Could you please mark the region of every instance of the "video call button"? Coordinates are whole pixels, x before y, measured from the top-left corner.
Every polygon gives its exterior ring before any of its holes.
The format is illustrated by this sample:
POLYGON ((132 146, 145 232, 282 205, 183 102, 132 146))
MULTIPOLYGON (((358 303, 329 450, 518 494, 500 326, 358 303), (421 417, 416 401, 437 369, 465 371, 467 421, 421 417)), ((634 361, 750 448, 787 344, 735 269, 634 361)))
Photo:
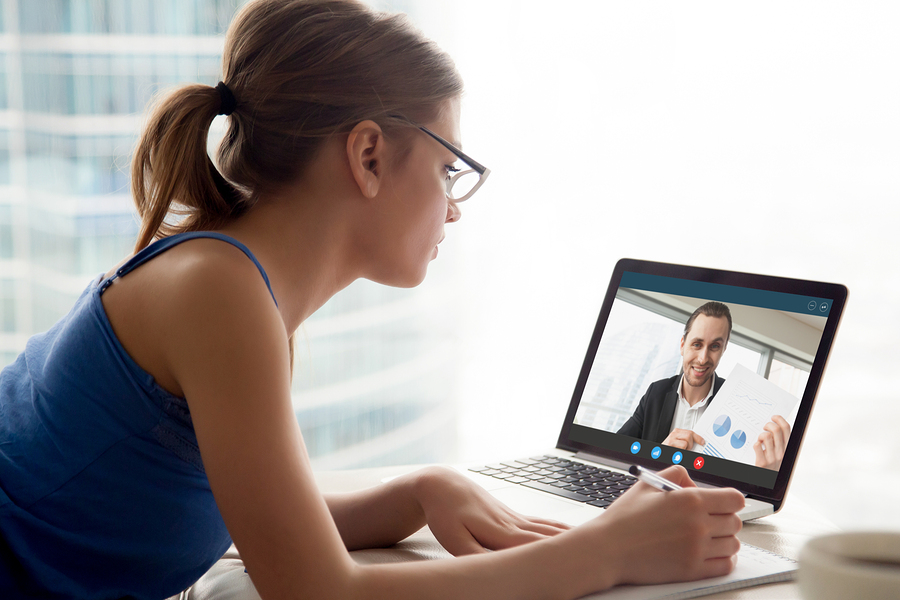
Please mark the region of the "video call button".
POLYGON ((704 464, 704 460, 703 457, 696 457, 693 463, 694 468, 698 470, 702 468, 704 464))
POLYGON ((640 451, 641 447, 641 446, 640 442, 635 441, 631 446, 630 450, 632 454, 636 454, 640 451))
POLYGON ((672 460, 673 464, 679 464, 682 462, 683 456, 681 452, 680 451, 676 451, 672 456, 672 460))

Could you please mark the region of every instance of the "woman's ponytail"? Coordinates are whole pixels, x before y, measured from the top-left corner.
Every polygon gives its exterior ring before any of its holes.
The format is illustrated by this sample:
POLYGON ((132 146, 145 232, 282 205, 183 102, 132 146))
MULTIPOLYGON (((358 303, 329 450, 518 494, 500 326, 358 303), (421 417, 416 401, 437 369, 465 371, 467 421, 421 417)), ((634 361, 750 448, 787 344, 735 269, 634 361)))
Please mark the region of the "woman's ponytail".
POLYGON ((222 96, 219 89, 203 85, 190 85, 178 89, 162 99, 153 111, 135 152, 132 165, 132 193, 141 221, 141 227, 134 251, 139 251, 158 237, 164 237, 180 232, 215 228, 246 209, 245 197, 219 173, 207 154, 207 139, 211 123, 222 107, 222 96))

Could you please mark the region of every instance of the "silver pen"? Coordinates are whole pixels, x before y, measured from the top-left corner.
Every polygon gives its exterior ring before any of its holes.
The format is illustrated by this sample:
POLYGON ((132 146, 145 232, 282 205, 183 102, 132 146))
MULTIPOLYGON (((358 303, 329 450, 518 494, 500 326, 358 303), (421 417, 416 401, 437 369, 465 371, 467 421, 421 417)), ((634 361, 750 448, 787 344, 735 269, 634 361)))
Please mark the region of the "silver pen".
POLYGON ((665 492, 683 489, 682 487, 660 476, 654 472, 643 468, 637 465, 633 465, 629 468, 629 472, 643 482, 653 487, 665 492))

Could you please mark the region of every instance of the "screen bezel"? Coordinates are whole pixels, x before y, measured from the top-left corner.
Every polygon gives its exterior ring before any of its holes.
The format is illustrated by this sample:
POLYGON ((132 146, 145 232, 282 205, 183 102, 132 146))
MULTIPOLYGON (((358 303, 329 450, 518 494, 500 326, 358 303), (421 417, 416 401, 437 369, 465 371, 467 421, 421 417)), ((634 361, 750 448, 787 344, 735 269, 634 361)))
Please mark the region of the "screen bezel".
POLYGON ((636 464, 655 470, 665 466, 659 462, 625 452, 618 452, 570 439, 575 416, 623 276, 626 272, 654 275, 768 291, 830 299, 832 304, 814 360, 782 464, 772 488, 738 481, 688 468, 693 480, 711 485, 735 487, 749 496, 772 503, 777 511, 784 499, 833 344, 848 295, 847 287, 838 284, 683 265, 672 264, 626 258, 618 261, 613 272, 584 360, 557 443, 557 448, 574 452, 582 452, 615 461, 636 464))

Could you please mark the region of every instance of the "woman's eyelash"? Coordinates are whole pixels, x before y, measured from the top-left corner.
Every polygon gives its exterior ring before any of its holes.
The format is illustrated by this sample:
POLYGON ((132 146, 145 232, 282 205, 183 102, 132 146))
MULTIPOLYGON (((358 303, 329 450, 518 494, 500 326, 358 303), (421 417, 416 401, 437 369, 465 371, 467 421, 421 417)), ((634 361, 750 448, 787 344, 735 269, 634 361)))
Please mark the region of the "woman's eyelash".
POLYGON ((460 171, 460 169, 451 165, 445 165, 445 166, 448 171, 448 172, 455 173, 460 171))

